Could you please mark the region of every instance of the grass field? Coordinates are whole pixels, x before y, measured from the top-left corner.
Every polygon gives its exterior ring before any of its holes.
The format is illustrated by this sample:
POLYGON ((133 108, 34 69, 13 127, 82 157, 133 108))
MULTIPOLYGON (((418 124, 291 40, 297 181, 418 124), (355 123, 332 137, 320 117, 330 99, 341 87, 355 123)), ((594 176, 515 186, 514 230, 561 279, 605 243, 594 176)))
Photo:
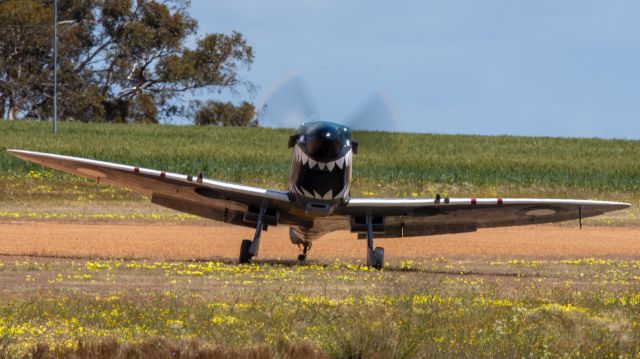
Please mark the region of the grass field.
MULTIPOLYGON (((354 135, 360 143, 360 150, 354 161, 353 196, 431 196, 437 192, 453 196, 515 196, 597 198, 637 201, 640 196, 640 141, 492 136, 479 136, 375 133, 359 132, 354 135)), ((200 171, 212 178, 279 189, 285 189, 290 155, 286 145, 290 130, 144 125, 125 125, 61 123, 59 136, 52 137, 49 123, 0 121, 0 147, 25 149, 73 155, 178 172, 195 174, 200 171)), ((85 199, 140 200, 139 196, 127 191, 94 186, 85 180, 46 170, 0 153, 0 189, 3 200, 38 199, 85 199)))
MULTIPOLYGON (((148 204, 145 198, 127 190, 96 185, 88 181, 14 159, 2 152, 0 156, 0 225, 0 243, 0 357, 124 357, 367 358, 460 357, 515 358, 640 358, 640 263, 635 257, 639 207, 586 221, 587 226, 602 225, 581 236, 577 229, 553 227, 554 235, 541 238, 534 231, 512 232, 513 240, 505 245, 497 230, 480 239, 470 234, 431 237, 420 242, 380 241, 389 251, 388 265, 381 271, 368 271, 360 262, 363 243, 339 233, 313 248, 329 254, 301 267, 286 260, 264 261, 248 266, 229 261, 183 261, 179 258, 212 258, 217 246, 229 247, 234 259, 242 236, 251 236, 251 230, 224 227, 148 204), (229 231, 234 240, 211 238, 212 228, 229 231), (153 258, 124 261, 117 256, 153 258), (115 259, 85 258, 100 253, 115 259), (171 237, 163 243, 152 241, 162 236, 171 237), (607 253, 592 259, 587 252, 607 253), (94 227, 117 226, 112 232, 94 227), (90 241, 88 232, 102 231, 90 241)), ((523 196, 622 200, 637 204, 640 200, 640 141, 371 133, 355 133, 361 148, 354 161, 354 196, 432 196, 436 191, 451 196, 523 196)), ((278 189, 285 188, 290 155, 286 145, 290 130, 61 123, 59 136, 51 137, 48 123, 0 121, 0 148, 16 148, 75 155, 183 173, 203 172, 212 178, 278 189)), ((267 231, 262 253, 295 258, 284 228, 267 231)))
POLYGON ((590 259, 544 260, 451 261, 441 257, 419 262, 405 261, 395 262, 380 272, 342 262, 303 266, 276 264, 237 265, 220 262, 156 262, 152 261, 33 259, 3 257, 0 267, 0 348, 7 357, 26 355, 63 357, 79 354, 86 356, 196 356, 294 357, 387 358, 437 357, 546 358, 637 358, 640 354, 640 261, 590 259))

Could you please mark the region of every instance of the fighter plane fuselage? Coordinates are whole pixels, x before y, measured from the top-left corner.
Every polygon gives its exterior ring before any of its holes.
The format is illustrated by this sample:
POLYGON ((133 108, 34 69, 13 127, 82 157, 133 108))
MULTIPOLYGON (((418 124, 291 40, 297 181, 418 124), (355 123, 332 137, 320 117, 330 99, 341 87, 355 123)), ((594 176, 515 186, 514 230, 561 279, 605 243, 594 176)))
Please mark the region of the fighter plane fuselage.
POLYGON ((289 175, 289 193, 305 210, 309 214, 328 215, 339 205, 348 199, 352 173, 352 163, 353 153, 357 151, 357 145, 352 138, 352 133, 349 127, 331 122, 308 122, 302 124, 290 138, 289 146, 293 151, 289 175))

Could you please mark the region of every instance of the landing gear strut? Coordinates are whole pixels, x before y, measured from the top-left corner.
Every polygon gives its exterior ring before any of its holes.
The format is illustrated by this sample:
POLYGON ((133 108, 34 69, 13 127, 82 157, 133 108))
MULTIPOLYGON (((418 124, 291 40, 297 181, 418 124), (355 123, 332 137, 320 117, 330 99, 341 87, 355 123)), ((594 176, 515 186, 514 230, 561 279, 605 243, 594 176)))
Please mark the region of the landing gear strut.
POLYGON ((252 257, 257 256, 259 249, 261 233, 264 223, 264 218, 266 211, 266 204, 262 204, 260 208, 259 214, 257 220, 256 229, 253 240, 248 240, 246 239, 242 241, 240 251, 239 262, 242 264, 250 263, 252 257))
POLYGON ((298 260, 303 263, 306 259, 308 251, 311 249, 312 243, 310 242, 301 242, 303 243, 298 243, 298 247, 302 249, 302 255, 301 253, 298 257, 298 260))
POLYGON ((367 232, 367 266, 372 267, 379 270, 384 266, 384 248, 380 247, 374 247, 373 238, 373 231, 372 218, 371 214, 367 214, 366 218, 367 232))

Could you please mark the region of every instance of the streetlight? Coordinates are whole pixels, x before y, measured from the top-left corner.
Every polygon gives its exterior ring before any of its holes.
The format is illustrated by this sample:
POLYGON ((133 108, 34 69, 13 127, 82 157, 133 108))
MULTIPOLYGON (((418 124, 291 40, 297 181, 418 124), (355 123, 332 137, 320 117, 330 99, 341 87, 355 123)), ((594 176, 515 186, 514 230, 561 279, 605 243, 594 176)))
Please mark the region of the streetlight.
POLYGON ((53 0, 53 134, 56 135, 57 133, 57 0, 53 0))

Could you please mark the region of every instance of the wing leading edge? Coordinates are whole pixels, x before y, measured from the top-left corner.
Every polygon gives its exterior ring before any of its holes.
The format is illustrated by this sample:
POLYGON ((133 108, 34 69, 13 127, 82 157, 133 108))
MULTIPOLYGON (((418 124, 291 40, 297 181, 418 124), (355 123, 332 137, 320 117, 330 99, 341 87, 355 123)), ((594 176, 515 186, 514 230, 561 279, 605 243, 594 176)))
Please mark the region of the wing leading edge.
POLYGON ((524 225, 556 222, 595 216, 608 212, 628 208, 631 204, 619 202, 563 199, 491 198, 454 198, 438 201, 434 199, 376 199, 352 198, 344 210, 344 214, 356 217, 370 214, 384 219, 384 232, 376 235, 378 237, 398 237, 467 232, 474 231, 479 228, 524 225))
POLYGON ((261 205, 266 202, 270 208, 281 210, 285 217, 290 207, 287 193, 283 192, 217 181, 204 178, 200 180, 192 176, 143 168, 82 158, 38 152, 11 149, 6 151, 12 156, 41 165, 76 175, 96 180, 100 183, 122 186, 151 197, 152 202, 169 208, 228 223, 253 227, 256 225, 244 219, 248 207, 261 205))
POLYGON ((331 218, 310 219, 292 204, 286 192, 277 191, 207 179, 196 180, 192 176, 69 156, 21 150, 7 150, 12 156, 58 170, 96 180, 101 183, 122 186, 150 196, 153 203, 184 212, 228 223, 253 227, 255 223, 245 217, 251 208, 266 204, 279 213, 274 223, 312 228, 320 234, 339 229, 350 229, 357 233, 358 221, 367 215, 377 217, 382 225, 383 231, 378 230, 377 237, 394 237, 417 236, 475 231, 479 228, 521 225, 555 222, 595 216, 612 211, 628 208, 631 204, 618 202, 557 199, 461 198, 437 201, 433 199, 379 199, 353 198, 344 206, 338 208, 331 218))

